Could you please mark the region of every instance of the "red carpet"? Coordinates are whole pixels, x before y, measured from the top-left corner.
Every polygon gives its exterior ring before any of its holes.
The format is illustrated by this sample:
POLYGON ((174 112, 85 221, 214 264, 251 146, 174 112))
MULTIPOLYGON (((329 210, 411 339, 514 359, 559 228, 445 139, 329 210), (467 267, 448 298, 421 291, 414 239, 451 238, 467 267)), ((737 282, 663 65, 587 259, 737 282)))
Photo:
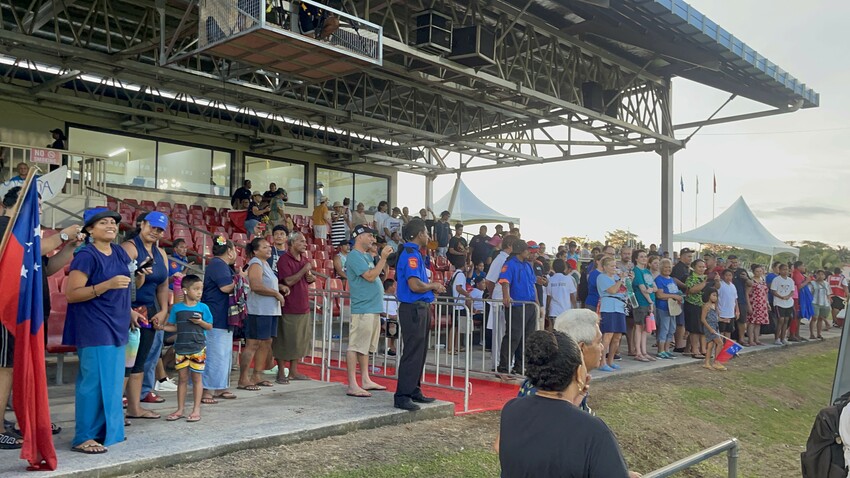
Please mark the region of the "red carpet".
MULTIPOLYGON (((434 386, 422 385, 424 395, 455 403, 455 414, 474 413, 492 410, 500 410, 506 402, 518 395, 519 383, 506 383, 470 378, 470 384, 469 411, 464 413, 464 398, 462 392, 434 386)), ((320 379, 321 369, 318 365, 314 366, 301 364, 298 370, 315 379, 320 379)), ((331 381, 347 385, 347 375, 345 371, 332 369, 330 376, 331 381)), ((391 392, 396 390, 396 380, 379 377, 374 377, 375 382, 387 387, 391 392)), ((462 387, 463 378, 455 376, 454 386, 462 387)), ((434 374, 426 373, 426 381, 434 383, 435 379, 434 374)), ((448 376, 441 375, 441 384, 448 384, 448 376)), ((388 373, 395 373, 394 369, 388 368, 388 373)), ((345 367, 345 362, 341 362, 341 366, 345 367)), ((336 367, 337 361, 331 362, 336 367)))

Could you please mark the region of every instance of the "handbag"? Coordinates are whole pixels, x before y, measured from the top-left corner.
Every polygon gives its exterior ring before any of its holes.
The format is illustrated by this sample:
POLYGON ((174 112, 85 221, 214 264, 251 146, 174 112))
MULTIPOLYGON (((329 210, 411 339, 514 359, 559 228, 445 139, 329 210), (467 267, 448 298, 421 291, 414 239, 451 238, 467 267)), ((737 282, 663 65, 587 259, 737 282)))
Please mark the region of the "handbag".
POLYGON ((138 352, 140 340, 140 331, 137 327, 136 329, 130 329, 129 332, 128 342, 125 351, 125 368, 131 368, 134 366, 138 352))
POLYGON ((679 302, 674 299, 667 299, 669 314, 674 317, 679 316, 683 311, 682 306, 679 302))
POLYGON ((229 294, 228 325, 231 330, 236 329, 242 329, 244 321, 247 317, 247 285, 243 277, 239 274, 234 274, 233 279, 235 284, 233 291, 229 294))
POLYGON ((646 317, 645 322, 645 330, 647 333, 651 333, 655 331, 656 329, 656 323, 654 314, 651 313, 646 317))

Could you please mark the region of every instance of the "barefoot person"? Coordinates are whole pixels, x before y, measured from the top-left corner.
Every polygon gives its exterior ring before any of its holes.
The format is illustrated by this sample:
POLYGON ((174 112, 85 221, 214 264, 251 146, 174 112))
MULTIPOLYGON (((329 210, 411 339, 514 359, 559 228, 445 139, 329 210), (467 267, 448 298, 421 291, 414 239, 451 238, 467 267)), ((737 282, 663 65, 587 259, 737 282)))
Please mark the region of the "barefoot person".
POLYGON ((177 333, 174 346, 175 354, 175 369, 179 372, 177 410, 166 417, 168 421, 175 421, 185 417, 184 412, 187 390, 191 381, 193 388, 193 410, 187 418, 187 422, 198 422, 201 418, 200 411, 203 392, 202 380, 206 358, 206 331, 213 329, 213 317, 207 305, 200 302, 204 286, 203 282, 197 275, 189 275, 184 277, 182 282, 184 298, 184 303, 173 305, 166 324, 161 327, 164 331, 177 333))
POLYGON ((386 387, 376 384, 369 376, 369 354, 376 353, 380 335, 380 315, 383 311, 383 285, 380 279, 380 274, 386 264, 387 258, 393 251, 391 247, 385 245, 381 251, 379 262, 375 264, 369 250, 374 242, 377 231, 360 224, 353 229, 354 247, 348 254, 345 269, 350 285, 351 303, 351 322, 349 332, 347 359, 348 382, 347 395, 355 397, 371 397, 370 390, 386 390, 386 387), (356 369, 359 364, 362 380, 362 387, 357 385, 356 369))

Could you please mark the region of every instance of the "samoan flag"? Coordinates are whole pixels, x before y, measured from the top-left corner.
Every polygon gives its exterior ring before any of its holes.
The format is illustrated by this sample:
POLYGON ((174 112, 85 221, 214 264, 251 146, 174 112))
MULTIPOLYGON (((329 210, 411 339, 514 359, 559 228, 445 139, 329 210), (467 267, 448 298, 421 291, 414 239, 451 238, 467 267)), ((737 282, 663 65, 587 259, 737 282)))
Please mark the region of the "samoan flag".
POLYGON ((742 349, 742 346, 736 342, 730 339, 724 339, 724 343, 720 350, 717 354, 715 358, 716 362, 724 363, 731 359, 732 357, 737 356, 738 352, 742 349))
POLYGON ((57 460, 52 435, 45 369, 44 331, 41 246, 38 193, 35 180, 32 176, 24 187, 23 197, 19 201, 18 213, 10 220, 11 235, 6 231, 8 238, 0 255, 0 290, 4 291, 0 300, 0 318, 15 340, 15 348, 13 372, 13 389, 14 407, 22 433, 26 437, 19 457, 28 461, 30 470, 56 470, 57 460))

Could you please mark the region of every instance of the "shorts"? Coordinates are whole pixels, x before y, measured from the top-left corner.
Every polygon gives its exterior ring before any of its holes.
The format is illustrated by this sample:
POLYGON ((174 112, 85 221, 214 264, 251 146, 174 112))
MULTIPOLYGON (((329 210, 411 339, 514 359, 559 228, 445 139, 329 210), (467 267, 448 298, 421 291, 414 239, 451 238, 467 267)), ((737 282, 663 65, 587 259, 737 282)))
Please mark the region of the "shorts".
POLYGON ((640 306, 634 309, 633 308, 634 325, 644 326, 646 323, 646 318, 650 315, 651 311, 651 306, 640 306))
POLYGON ((703 307, 686 302, 684 304, 685 329, 688 333, 699 334, 703 334, 701 320, 702 308, 703 307))
POLYGON ((794 308, 792 307, 785 308, 780 306, 775 306, 776 313, 779 318, 785 318, 789 319, 794 317, 794 308))
POLYGON ((845 308, 845 304, 844 300, 840 297, 836 296, 834 296, 831 301, 831 308, 834 309, 839 310, 839 311, 844 309, 845 308))
POLYGON ((601 314, 600 329, 602 333, 626 333, 627 328, 625 314, 617 312, 602 312, 601 314))
POLYGON ((246 339, 259 340, 268 340, 277 336, 277 332, 279 316, 259 315, 248 314, 244 322, 243 327, 244 334, 246 339))
POLYGON ((352 314, 349 330, 348 350, 364 355, 376 352, 380 335, 380 314, 352 314))
POLYGON ((738 304, 739 310, 739 316, 737 320, 738 325, 739 324, 747 324, 748 310, 747 306, 748 307, 746 303, 740 303, 738 304))
POLYGON ((203 373, 205 369, 206 353, 206 347, 199 352, 187 355, 175 353, 175 369, 180 370, 188 367, 192 372, 199 373, 203 373))
POLYGON ((814 317, 825 317, 823 318, 829 317, 831 310, 830 306, 819 306, 815 305, 814 308, 814 317))
POLYGON ((730 333, 730 334, 734 331, 735 327, 733 323, 735 319, 727 319, 731 321, 727 322, 721 321, 718 321, 718 332, 723 333, 730 333))
POLYGON ((14 337, 0 322, 0 368, 13 368, 14 352, 14 337))
POLYGON ((685 324, 684 312, 682 313, 681 313, 675 317, 676 321, 676 325, 677 327, 682 326, 682 328, 685 324))

